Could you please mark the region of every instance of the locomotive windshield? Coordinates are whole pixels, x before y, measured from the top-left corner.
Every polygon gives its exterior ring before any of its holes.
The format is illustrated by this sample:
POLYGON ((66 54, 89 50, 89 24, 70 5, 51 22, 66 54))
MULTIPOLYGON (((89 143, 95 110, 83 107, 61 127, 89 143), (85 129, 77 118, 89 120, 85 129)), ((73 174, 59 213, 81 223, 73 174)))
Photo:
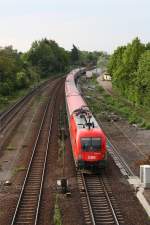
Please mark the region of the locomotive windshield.
POLYGON ((81 138, 81 142, 82 150, 85 151, 97 151, 101 149, 101 139, 99 138, 94 138, 88 137, 90 138, 81 138))

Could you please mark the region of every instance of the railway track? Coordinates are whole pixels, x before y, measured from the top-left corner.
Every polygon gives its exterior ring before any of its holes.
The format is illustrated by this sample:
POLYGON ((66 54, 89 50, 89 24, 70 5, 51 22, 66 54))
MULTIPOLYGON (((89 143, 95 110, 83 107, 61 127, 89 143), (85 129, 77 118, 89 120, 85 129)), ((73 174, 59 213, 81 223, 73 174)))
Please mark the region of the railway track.
MULTIPOLYGON (((135 176, 134 172, 132 171, 126 162, 123 158, 119 153, 118 148, 114 145, 112 143, 110 139, 110 136, 109 138, 107 134, 107 149, 109 153, 112 157, 115 163, 119 168, 121 172, 124 176, 129 176, 127 177, 134 176, 135 176)), ((99 123, 103 130, 105 131, 105 129, 102 122, 99 119, 99 123)))
MULTIPOLYGON (((121 225, 125 224, 124 220, 118 205, 112 192, 111 189, 107 176, 103 174, 99 175, 89 175, 79 172, 77 175, 80 192, 81 196, 81 200, 83 208, 85 220, 86 224, 93 225, 109 225, 107 224, 121 225)), ((109 153, 115 162, 115 163, 119 168, 122 174, 127 177, 134 176, 133 172, 123 158, 119 153, 117 147, 112 144, 110 139, 107 136, 107 148, 109 153)), ((101 121, 99 119, 98 121, 103 130, 105 131, 104 127, 101 121)))
POLYGON ((124 220, 118 205, 112 192, 109 182, 108 178, 104 175, 89 174, 85 174, 80 172, 78 172, 77 177, 81 196, 81 200, 85 219, 85 223, 89 225, 111 225, 109 224, 116 225, 125 225, 124 220))
MULTIPOLYGON (((100 126, 105 133, 107 137, 107 149, 109 153, 113 159, 115 163, 119 168, 121 172, 124 176, 129 176, 127 177, 134 176, 135 176, 135 173, 131 170, 129 166, 123 158, 119 153, 119 151, 117 147, 113 144, 112 143, 110 135, 109 137, 105 128, 105 127, 100 119, 99 119, 97 120, 100 126)), ((124 135, 122 131, 121 131, 123 135, 126 139, 130 139, 128 137, 124 135)), ((130 143, 134 146, 132 147, 135 147, 135 143, 130 143)), ((85 102, 86 102, 86 97, 84 97, 85 102)), ((82 92, 81 88, 80 91, 82 92)), ((84 96, 84 94, 82 95, 84 96)))
POLYGON ((48 84, 47 85, 47 81, 43 83, 30 91, 27 95, 22 98, 7 110, 3 112, 0 113, 0 133, 4 132, 3 131, 7 126, 13 119, 22 109, 30 100, 36 93, 41 91, 46 88, 48 84))
POLYGON ((26 174, 23 184, 22 188, 16 208, 13 217, 11 224, 12 225, 24 225, 22 224, 31 225, 36 225, 38 221, 39 210, 40 206, 42 192, 45 173, 46 164, 50 141, 51 135, 51 131, 53 120, 54 110, 57 94, 58 91, 60 87, 61 81, 59 80, 55 86, 53 88, 52 94, 51 96, 44 112, 42 120, 36 140, 33 148, 33 152, 31 158, 26 174))
MULTIPOLYGON (((81 201, 83 206, 84 215, 86 224, 92 225, 92 224, 96 225, 103 224, 103 225, 108 224, 140 224, 147 224, 147 219, 146 217, 145 222, 139 222, 140 218, 142 220, 142 214, 140 209, 138 213, 134 211, 138 208, 138 201, 135 206, 131 208, 128 199, 128 195, 130 197, 125 189, 123 194, 126 193, 123 200, 120 195, 120 203, 118 200, 118 206, 111 190, 108 179, 107 177, 96 175, 89 175, 88 181, 81 177, 81 174, 78 174, 78 181, 80 188, 81 201), (105 211, 108 212, 110 211, 106 208, 108 207, 112 209, 110 215, 105 214, 105 211), (110 203, 109 207, 105 201, 108 196, 108 198, 110 203), (119 208, 119 205, 122 210, 124 216, 128 215, 123 217, 119 208), (126 213, 125 208, 129 209, 128 210, 127 214, 126 213), (101 205, 104 201, 104 204, 101 208, 101 205), (112 218, 113 211, 115 213, 112 218), (105 216, 101 218, 101 214, 105 216), (101 199, 101 193, 103 197, 101 199), (100 190, 105 190, 104 192, 100 190), (135 216, 135 220, 133 219, 135 216), (110 220, 106 219, 110 218, 110 220), (128 204, 125 203, 128 202, 128 204)), ((115 163, 119 168, 121 172, 125 178, 129 178, 136 175, 136 171, 133 165, 133 161, 137 156, 137 160, 140 154, 144 156, 139 148, 136 143, 132 141, 124 131, 122 126, 117 126, 115 122, 111 121, 111 127, 105 120, 103 124, 103 122, 98 119, 98 121, 102 129, 107 135, 107 148, 110 155, 113 159, 115 163), (137 154, 132 154, 132 149, 136 147, 137 154), (118 134, 118 130, 121 132, 118 134), (105 127, 105 122, 106 124, 106 130, 105 127), (126 147, 126 142, 128 144, 126 147), (131 159, 130 157, 131 152, 131 159)), ((115 190, 115 184, 116 186, 116 192, 114 193, 118 193, 122 190, 118 188, 122 187, 116 184, 109 178, 112 185, 112 189, 115 190)), ((110 166, 108 171, 115 166, 110 166)), ((116 198, 119 200, 117 195, 116 198)))

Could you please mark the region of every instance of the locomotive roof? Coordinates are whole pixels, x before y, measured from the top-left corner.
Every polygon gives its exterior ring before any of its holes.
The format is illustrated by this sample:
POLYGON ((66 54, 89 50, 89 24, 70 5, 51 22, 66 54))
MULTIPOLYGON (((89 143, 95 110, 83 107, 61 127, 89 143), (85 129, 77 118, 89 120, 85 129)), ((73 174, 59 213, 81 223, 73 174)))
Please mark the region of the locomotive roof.
POLYGON ((75 81, 75 77, 76 73, 73 72, 71 73, 67 76, 65 88, 66 94, 67 96, 71 96, 80 95, 80 93, 76 86, 75 81))
MULTIPOLYGON (((79 114, 75 112, 74 115, 75 120, 77 125, 79 129, 89 129, 87 122, 89 122, 89 116, 88 116, 85 114, 80 114, 79 112, 79 114)), ((90 129, 99 128, 99 126, 96 120, 92 114, 90 114, 90 125, 91 123, 90 129)))

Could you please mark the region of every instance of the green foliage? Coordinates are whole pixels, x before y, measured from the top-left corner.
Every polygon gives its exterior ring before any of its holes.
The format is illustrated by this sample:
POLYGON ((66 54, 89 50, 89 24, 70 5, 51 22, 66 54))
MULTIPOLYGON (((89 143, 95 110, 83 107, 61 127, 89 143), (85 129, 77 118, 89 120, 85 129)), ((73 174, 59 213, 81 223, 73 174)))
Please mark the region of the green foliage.
POLYGON ((135 90, 137 98, 136 99, 136 103, 146 106, 150 106, 150 50, 146 50, 142 55, 139 61, 138 68, 136 72, 135 73, 135 83, 136 87, 135 90))
POLYGON ((145 125, 145 129, 150 130, 150 123, 146 123, 145 125))
POLYGON ((8 98, 4 96, 1 96, 0 94, 0 101, 1 105, 5 105, 8 104, 8 98))
POLYGON ((88 52, 87 57, 87 63, 90 65, 97 65, 98 59, 103 53, 104 52, 99 52, 96 51, 92 52, 88 52))
POLYGON ((123 60, 122 57, 123 59, 123 54, 126 48, 125 46, 121 46, 123 47, 119 47, 114 51, 113 56, 112 54, 108 63, 108 72, 109 72, 113 75, 115 71, 116 71, 120 64, 120 62, 121 64, 123 60))
POLYGON ((101 69, 105 69, 108 63, 109 57, 109 55, 108 54, 104 52, 100 52, 100 56, 99 54, 97 61, 97 66, 101 68, 101 69))
POLYGON ((122 46, 117 48, 114 53, 110 58, 108 65, 108 70, 111 75, 112 75, 112 79, 113 87, 119 91, 120 93, 134 104, 136 105, 140 104, 142 105, 146 105, 150 102, 150 98, 147 96, 150 96, 150 90, 149 92, 150 86, 150 76, 148 75, 150 70, 150 60, 149 49, 149 42, 145 47, 140 41, 137 37, 133 41, 126 46, 122 46))
POLYGON ((150 50, 150 42, 148 42, 145 47, 147 49, 145 50, 150 50))
POLYGON ((73 46, 73 47, 71 51, 70 56, 71 64, 75 64, 75 65, 79 63, 80 59, 80 52, 78 48, 74 45, 73 46))
POLYGON ((71 64, 76 65, 85 66, 89 67, 87 66, 93 66, 98 65, 98 67, 102 67, 102 64, 107 64, 107 62, 106 62, 108 57, 107 53, 95 51, 91 52, 85 51, 80 51, 74 44, 70 54, 70 60, 71 64), (99 59, 99 64, 98 62, 99 59))
POLYGON ((0 96, 10 96, 15 95, 16 90, 27 88, 34 83, 37 84, 40 80, 40 78, 46 77, 52 73, 61 72, 65 71, 69 63, 69 54, 62 48, 58 46, 56 42, 47 40, 48 39, 44 39, 40 41, 35 41, 32 45, 31 49, 26 53, 19 53, 10 46, 4 48, 0 48, 0 96))
POLYGON ((7 103, 7 97, 11 99, 11 96, 15 96, 18 90, 20 91, 26 89, 32 85, 37 85, 41 79, 45 79, 52 75, 63 73, 74 67, 81 66, 92 65, 96 65, 98 58, 105 54, 102 52, 94 52, 80 51, 74 44, 71 51, 69 52, 59 46, 56 42, 52 40, 47 40, 46 38, 39 41, 34 41, 29 51, 25 53, 21 53, 14 49, 10 46, 4 48, 0 48, 0 93, 1 107, 7 103))
POLYGON ((9 47, 1 48, 0 49, 0 95, 5 96, 9 96, 14 94, 16 90, 27 87, 33 82, 31 70, 29 69, 29 65, 23 61, 22 55, 23 54, 19 53, 10 46, 9 47))
MULTIPOLYGON (((112 114, 118 115, 118 119, 120 117, 128 119, 129 123, 133 124, 137 124, 138 127, 142 127, 146 129, 150 129, 150 108, 146 108, 139 106, 135 106, 128 101, 120 95, 116 93, 112 96, 105 92, 105 90, 97 84, 95 86, 94 93, 92 89, 87 89, 87 83, 84 88, 84 85, 85 81, 81 81, 83 82, 83 90, 87 97, 86 100, 92 111, 100 118, 106 119, 110 119, 112 114)), ((91 80, 87 80, 88 84, 89 87, 93 87, 94 79, 89 79, 91 80)))
POLYGON ((56 200, 54 210, 54 225, 62 225, 62 221, 60 209, 58 203, 58 195, 56 195, 56 200))
POLYGON ((62 71, 61 72, 65 71, 65 70, 68 65, 69 61, 69 57, 67 52, 62 48, 58 46, 58 45, 55 41, 44 39, 40 40, 42 41, 37 41, 33 42, 32 46, 28 53, 27 54, 27 58, 28 60, 34 68, 36 68, 37 71, 40 71, 40 73, 42 77, 46 77, 50 75, 52 73, 58 72, 62 71))
POLYGON ((25 72, 23 71, 19 72, 16 74, 16 84, 18 88, 23 88, 28 87, 29 83, 29 81, 28 77, 27 77, 25 72))

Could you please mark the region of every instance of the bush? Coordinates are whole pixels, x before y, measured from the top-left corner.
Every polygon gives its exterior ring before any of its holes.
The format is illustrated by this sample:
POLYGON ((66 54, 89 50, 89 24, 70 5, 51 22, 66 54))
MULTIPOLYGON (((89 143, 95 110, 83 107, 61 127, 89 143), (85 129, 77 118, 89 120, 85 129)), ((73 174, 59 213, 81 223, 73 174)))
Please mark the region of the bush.
POLYGON ((0 94, 6 96, 11 95, 14 89, 13 84, 10 80, 6 82, 3 82, 0 87, 0 94))
POLYGON ((146 123, 145 128, 145 129, 149 130, 150 128, 150 123, 146 123))
POLYGON ((17 78, 17 87, 21 89, 21 88, 25 88, 29 86, 29 82, 30 84, 27 74, 23 71, 19 72, 18 72, 16 76, 17 78))
POLYGON ((6 105, 8 102, 8 98, 3 96, 0 96, 0 103, 4 105, 6 105))
POLYGON ((56 199, 54 211, 54 225, 62 225, 62 222, 60 209, 58 203, 58 196, 56 196, 56 199))
POLYGON ((131 113, 129 117, 129 123, 132 124, 137 122, 137 117, 135 113, 131 113))

